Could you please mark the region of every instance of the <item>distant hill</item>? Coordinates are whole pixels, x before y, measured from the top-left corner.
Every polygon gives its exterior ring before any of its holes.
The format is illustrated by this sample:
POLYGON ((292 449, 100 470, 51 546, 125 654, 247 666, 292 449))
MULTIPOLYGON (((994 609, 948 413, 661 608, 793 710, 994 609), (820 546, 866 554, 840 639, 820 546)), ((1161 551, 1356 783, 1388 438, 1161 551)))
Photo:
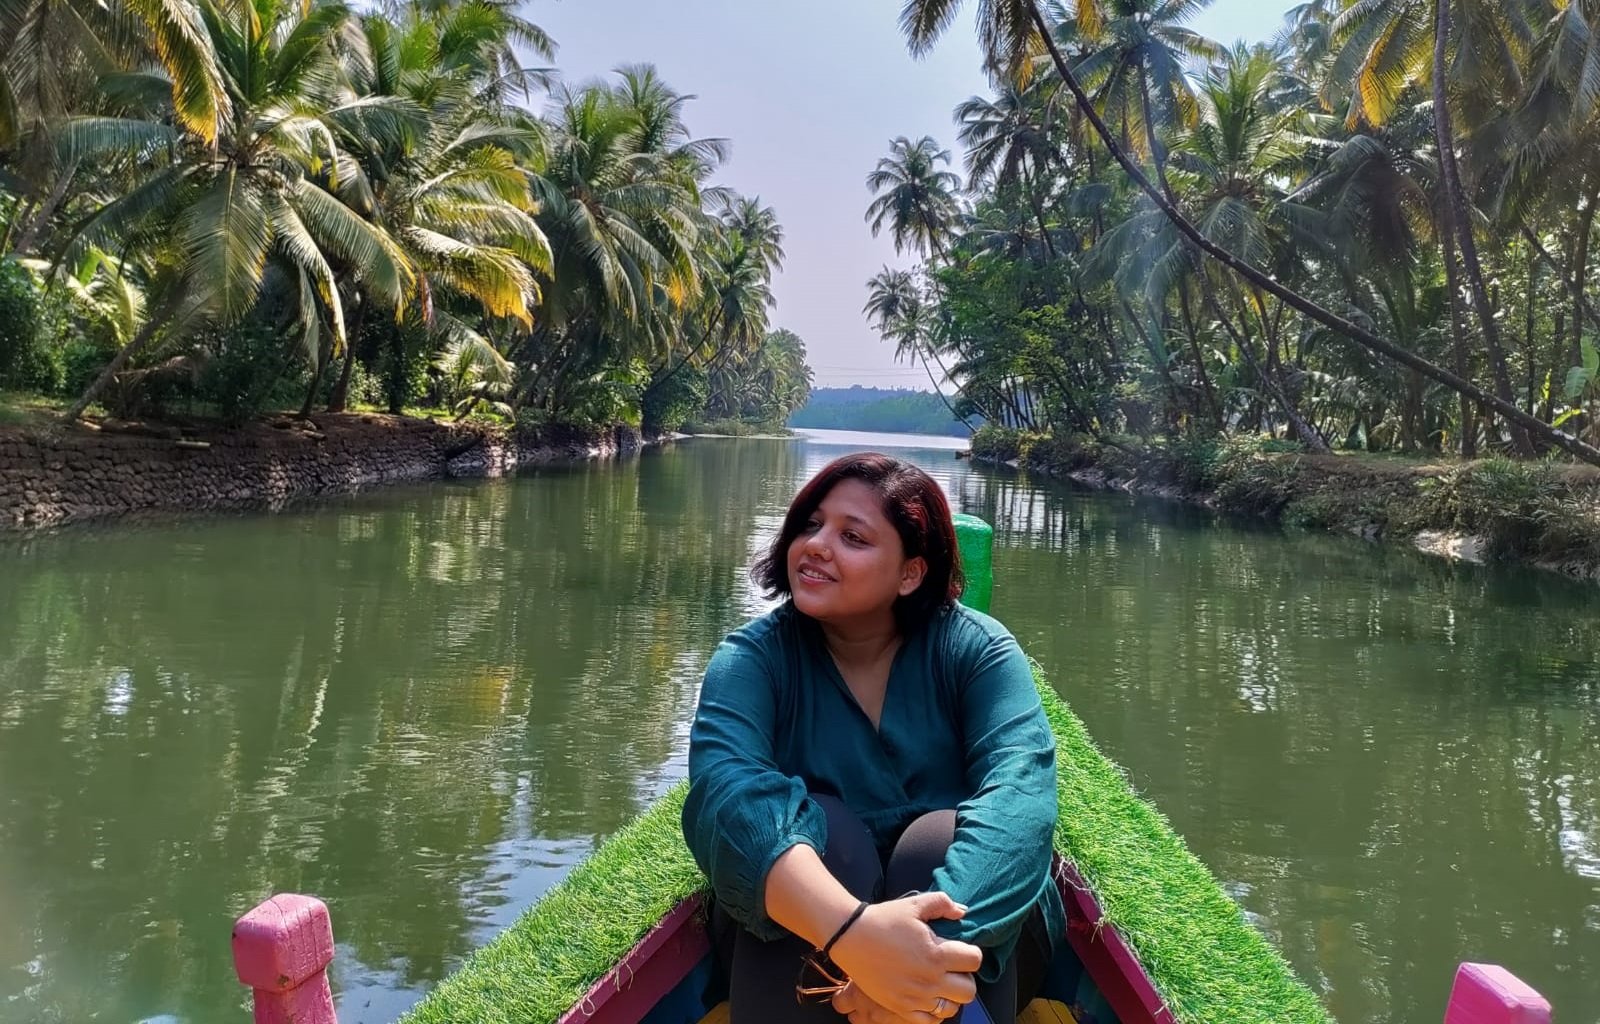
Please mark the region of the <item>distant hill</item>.
POLYGON ((942 399, 932 392, 903 389, 888 389, 856 385, 848 388, 813 388, 808 404, 792 414, 788 422, 791 427, 929 434, 966 437, 971 433, 962 423, 954 418, 942 399))

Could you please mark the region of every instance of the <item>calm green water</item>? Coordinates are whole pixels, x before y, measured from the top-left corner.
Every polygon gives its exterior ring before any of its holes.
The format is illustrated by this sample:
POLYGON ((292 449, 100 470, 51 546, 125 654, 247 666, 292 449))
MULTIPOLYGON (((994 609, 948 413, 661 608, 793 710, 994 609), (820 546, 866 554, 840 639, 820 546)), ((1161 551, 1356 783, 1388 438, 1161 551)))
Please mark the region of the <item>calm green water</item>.
MULTIPOLYGON (((801 478, 843 450, 891 443, 861 434, 834 448, 822 443, 699 440, 624 463, 551 470, 504 483, 422 485, 285 515, 110 527, 0 544, 0 1021, 226 1024, 249 1019, 227 952, 231 920, 272 891, 316 892, 331 904, 340 952, 334 971, 342 1024, 388 1023, 683 772, 685 735, 704 658, 721 634, 764 606, 743 573, 801 478)), ((1098 736, 1346 1024, 1439 1022, 1455 962, 1470 958, 1503 961, 1553 998, 1562 1024, 1600 1021, 1600 590, 1532 573, 1451 567, 1378 546, 1239 528, 1178 508, 1074 491, 922 449, 910 453, 943 481, 957 506, 998 524, 996 613, 1016 631, 1098 736)))

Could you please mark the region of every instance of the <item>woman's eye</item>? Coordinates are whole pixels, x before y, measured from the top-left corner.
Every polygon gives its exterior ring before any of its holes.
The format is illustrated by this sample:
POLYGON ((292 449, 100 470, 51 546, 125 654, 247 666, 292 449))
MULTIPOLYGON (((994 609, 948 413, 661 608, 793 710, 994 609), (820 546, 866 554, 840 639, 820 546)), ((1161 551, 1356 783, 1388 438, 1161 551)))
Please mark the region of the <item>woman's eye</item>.
POLYGON ((858 534, 853 531, 849 531, 844 534, 845 539, 851 543, 860 544, 865 543, 864 539, 858 534))

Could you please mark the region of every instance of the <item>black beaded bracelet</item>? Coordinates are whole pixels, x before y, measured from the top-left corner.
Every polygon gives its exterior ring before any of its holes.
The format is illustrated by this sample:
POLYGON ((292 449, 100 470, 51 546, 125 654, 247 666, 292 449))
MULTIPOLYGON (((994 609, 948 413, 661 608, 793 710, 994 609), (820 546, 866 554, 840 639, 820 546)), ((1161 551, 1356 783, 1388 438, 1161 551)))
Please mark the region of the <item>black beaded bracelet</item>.
POLYGON ((837 930, 821 949, 821 955, 825 958, 830 956, 831 950, 836 943, 844 934, 862 915, 869 905, 868 901, 861 901, 856 908, 837 930))

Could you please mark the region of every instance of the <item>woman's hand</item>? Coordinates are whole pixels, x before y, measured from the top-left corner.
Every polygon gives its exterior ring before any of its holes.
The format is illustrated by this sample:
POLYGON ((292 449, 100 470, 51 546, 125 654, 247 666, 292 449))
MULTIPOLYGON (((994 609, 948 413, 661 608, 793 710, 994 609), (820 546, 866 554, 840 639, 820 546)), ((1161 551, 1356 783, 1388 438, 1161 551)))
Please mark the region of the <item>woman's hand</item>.
POLYGON ((961 1005, 947 1000, 941 1005, 936 1002, 942 1012, 938 1015, 922 1012, 899 1016, 887 1010, 867 996, 852 982, 833 997, 831 1002, 834 1009, 849 1019, 852 1024, 941 1024, 961 1012, 961 1005))
POLYGON ((863 1019, 855 1024, 890 1024, 877 1016, 879 1011, 915 1024, 933 1024, 956 1013, 977 995, 973 974, 982 966, 982 950, 970 944, 938 938, 926 923, 937 919, 959 920, 967 911, 944 893, 932 892, 874 905, 868 908, 834 945, 831 958, 851 978, 851 988, 859 991, 846 998, 848 1005, 860 998, 863 1019))

